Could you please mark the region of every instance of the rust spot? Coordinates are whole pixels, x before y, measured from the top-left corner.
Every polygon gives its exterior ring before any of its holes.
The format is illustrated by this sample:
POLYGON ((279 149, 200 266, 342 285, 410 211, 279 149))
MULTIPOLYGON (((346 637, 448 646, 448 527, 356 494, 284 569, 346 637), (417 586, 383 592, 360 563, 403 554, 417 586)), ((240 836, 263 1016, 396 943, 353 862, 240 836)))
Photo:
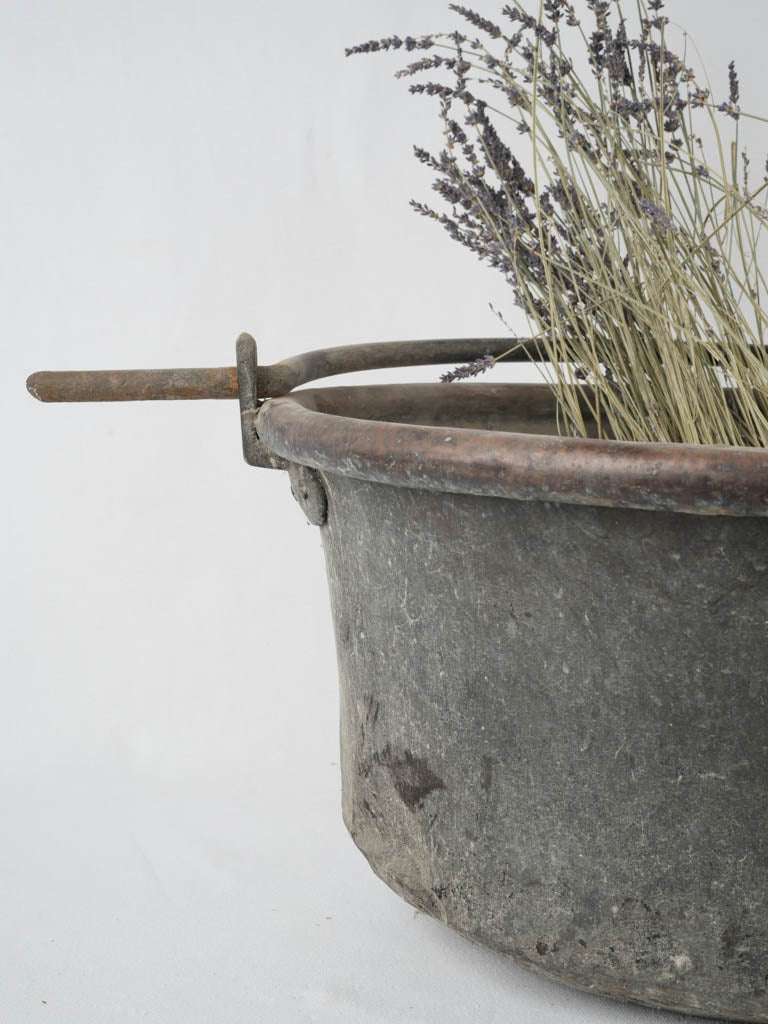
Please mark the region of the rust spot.
POLYGON ((405 805, 412 811, 422 807, 425 798, 432 792, 446 789, 443 780, 432 771, 424 759, 414 756, 412 752, 406 749, 401 757, 395 756, 389 745, 374 759, 388 769, 396 790, 405 805))

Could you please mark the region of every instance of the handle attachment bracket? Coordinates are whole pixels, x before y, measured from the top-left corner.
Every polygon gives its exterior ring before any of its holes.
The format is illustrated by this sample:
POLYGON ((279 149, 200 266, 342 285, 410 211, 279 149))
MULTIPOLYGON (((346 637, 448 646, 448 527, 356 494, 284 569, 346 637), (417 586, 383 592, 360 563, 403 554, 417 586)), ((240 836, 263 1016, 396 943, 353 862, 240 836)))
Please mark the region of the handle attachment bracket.
POLYGON ((257 347, 254 338, 248 333, 241 333, 236 342, 236 360, 243 454, 245 460, 248 465, 262 468, 287 469, 289 464, 285 459, 272 453, 259 438, 257 422, 259 410, 265 399, 258 399, 258 370, 257 347))

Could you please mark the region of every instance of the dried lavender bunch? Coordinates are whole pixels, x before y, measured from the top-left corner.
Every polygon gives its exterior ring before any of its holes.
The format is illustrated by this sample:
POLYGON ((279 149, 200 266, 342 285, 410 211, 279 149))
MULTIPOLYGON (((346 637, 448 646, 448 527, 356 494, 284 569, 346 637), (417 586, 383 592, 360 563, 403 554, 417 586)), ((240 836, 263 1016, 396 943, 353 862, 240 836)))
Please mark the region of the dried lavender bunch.
MULTIPOLYGON (((413 200, 416 212, 441 224, 451 236, 505 276, 547 360, 545 367, 567 429, 586 436, 580 394, 597 424, 599 434, 626 440, 768 446, 768 372, 766 284, 758 259, 761 232, 768 220, 765 198, 768 175, 758 187, 749 186, 747 155, 739 168, 740 89, 735 63, 728 65, 728 98, 718 105, 685 61, 670 48, 671 33, 662 0, 636 0, 634 36, 619 0, 585 0, 589 24, 583 24, 570 0, 539 0, 536 15, 519 3, 506 4, 495 21, 459 4, 450 4, 465 30, 400 40, 398 36, 348 49, 347 54, 404 47, 421 53, 396 75, 411 80, 410 92, 437 98, 444 142, 437 153, 416 146, 415 156, 432 171, 442 210, 413 200), (580 78, 570 55, 581 46, 590 71, 580 78), (708 130, 714 139, 714 158, 709 160, 701 137, 708 130), (730 123, 736 136, 729 148, 722 138, 721 125, 730 123)), ((449 380, 472 376, 489 368, 485 357, 443 376, 449 380)))

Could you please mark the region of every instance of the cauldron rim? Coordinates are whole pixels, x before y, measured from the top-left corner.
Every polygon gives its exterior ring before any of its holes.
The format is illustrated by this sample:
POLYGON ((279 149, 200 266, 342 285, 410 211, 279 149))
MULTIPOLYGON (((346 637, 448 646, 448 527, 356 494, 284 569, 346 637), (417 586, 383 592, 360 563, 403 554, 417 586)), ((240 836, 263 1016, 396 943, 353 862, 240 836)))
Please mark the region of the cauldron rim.
POLYGON ((761 448, 633 442, 542 434, 542 421, 554 419, 554 401, 548 384, 473 383, 457 384, 387 384, 303 389, 265 402, 258 413, 258 438, 279 457, 325 472, 411 488, 570 504, 642 509, 703 515, 768 516, 768 449, 761 448), (497 409, 502 401, 537 432, 501 430, 422 422, 438 408, 443 421, 451 408, 497 409), (408 409, 423 409, 415 423, 408 422, 408 409))

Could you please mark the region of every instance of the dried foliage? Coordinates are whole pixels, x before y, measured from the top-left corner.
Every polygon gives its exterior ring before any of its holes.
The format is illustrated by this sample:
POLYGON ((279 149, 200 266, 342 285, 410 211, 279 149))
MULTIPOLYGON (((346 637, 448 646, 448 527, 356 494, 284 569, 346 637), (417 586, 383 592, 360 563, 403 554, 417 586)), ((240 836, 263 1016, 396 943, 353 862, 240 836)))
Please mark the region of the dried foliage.
MULTIPOLYGON (((445 144, 437 154, 417 146, 415 156, 435 174, 433 187, 444 203, 442 210, 413 201, 415 211, 441 224, 454 238, 504 275, 528 320, 547 376, 555 391, 564 430, 583 437, 586 431, 577 391, 586 396, 600 434, 625 440, 768 446, 768 371, 766 283, 758 262, 760 235, 768 220, 764 199, 768 173, 755 187, 749 180, 749 158, 739 152, 740 95, 736 67, 729 65, 729 98, 717 104, 686 61, 669 48, 672 30, 660 0, 636 3, 637 34, 631 38, 620 1, 588 0, 590 25, 582 24, 569 0, 540 0, 536 17, 518 4, 504 6, 499 24, 459 4, 449 6, 473 31, 371 41, 348 49, 347 54, 406 49, 420 55, 396 76, 411 79, 410 92, 437 97, 445 144), (730 124, 735 138, 727 145, 720 127, 730 124), (584 71, 579 75, 574 59, 577 49, 584 71), (712 138, 712 159, 701 136, 712 138)), ((444 376, 451 381, 483 372, 495 360, 485 356, 444 376)))

